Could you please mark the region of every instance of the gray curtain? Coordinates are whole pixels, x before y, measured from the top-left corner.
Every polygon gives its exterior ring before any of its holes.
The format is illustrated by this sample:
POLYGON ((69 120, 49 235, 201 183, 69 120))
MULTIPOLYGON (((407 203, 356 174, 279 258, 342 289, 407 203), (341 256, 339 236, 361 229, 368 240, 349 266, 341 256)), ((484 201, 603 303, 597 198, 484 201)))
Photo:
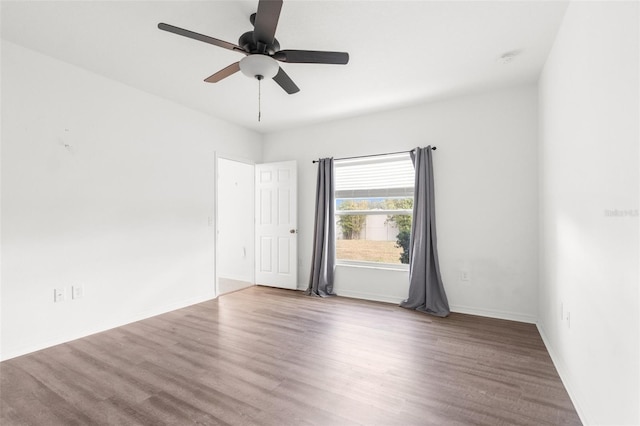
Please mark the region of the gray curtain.
POLYGON ((334 295, 333 291, 335 260, 335 226, 334 211, 335 207, 334 194, 334 163, 333 158, 319 159, 316 193, 316 210, 312 262, 309 284, 306 294, 324 297, 334 295))
POLYGON ((411 156, 415 166, 415 182, 413 215, 410 244, 410 285, 408 299, 402 302, 400 306, 425 312, 442 317, 448 316, 450 311, 439 268, 435 219, 434 186, 431 145, 425 148, 416 148, 411 156))

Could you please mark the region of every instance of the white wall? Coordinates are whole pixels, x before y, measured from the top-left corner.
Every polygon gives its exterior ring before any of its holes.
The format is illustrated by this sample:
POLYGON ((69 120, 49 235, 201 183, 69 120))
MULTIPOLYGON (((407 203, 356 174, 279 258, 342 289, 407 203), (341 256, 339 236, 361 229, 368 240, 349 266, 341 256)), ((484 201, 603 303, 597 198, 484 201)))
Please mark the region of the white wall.
POLYGON ((539 327, 551 354, 585 424, 604 425, 640 424, 639 363, 639 240, 638 236, 639 180, 639 57, 638 2, 578 2, 570 4, 540 80, 540 258, 539 327), (608 216, 607 211, 617 209, 632 214, 627 216, 608 216), (562 303, 570 315, 570 321, 562 318, 562 303))
POLYGON ((214 210, 214 151, 221 151, 254 160, 261 159, 261 135, 220 121, 61 62, 3 41, 2 46, 2 324, 1 357, 7 358, 213 297, 214 293, 214 228, 208 224, 214 210), (70 286, 78 284, 84 287, 83 299, 70 300, 70 286), (53 304, 53 288, 65 287, 67 300, 53 304))
MULTIPOLYGON (((322 157, 339 157, 407 150, 417 146, 436 145, 434 160, 439 249, 444 284, 453 310, 533 322, 537 315, 537 90, 531 86, 472 96, 271 134, 265 137, 264 162, 297 159, 299 165, 299 288, 306 288, 311 256, 316 167, 310 161, 322 157), (459 281, 459 267, 466 264, 471 268, 471 282, 459 281)), ((335 291, 342 295, 397 302, 406 297, 408 290, 407 271, 381 271, 359 268, 337 267, 335 291)))

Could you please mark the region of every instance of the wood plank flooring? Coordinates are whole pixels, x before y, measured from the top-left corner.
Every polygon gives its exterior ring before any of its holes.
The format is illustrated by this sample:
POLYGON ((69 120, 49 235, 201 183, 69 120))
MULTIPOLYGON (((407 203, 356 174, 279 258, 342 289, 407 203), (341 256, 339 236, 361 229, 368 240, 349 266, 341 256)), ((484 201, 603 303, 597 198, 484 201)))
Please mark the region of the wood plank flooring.
POLYGON ((4 425, 466 425, 579 425, 580 421, 534 325, 458 314, 442 319, 386 304, 342 298, 316 299, 298 292, 262 287, 253 287, 210 301, 0 363, 0 423, 4 425))

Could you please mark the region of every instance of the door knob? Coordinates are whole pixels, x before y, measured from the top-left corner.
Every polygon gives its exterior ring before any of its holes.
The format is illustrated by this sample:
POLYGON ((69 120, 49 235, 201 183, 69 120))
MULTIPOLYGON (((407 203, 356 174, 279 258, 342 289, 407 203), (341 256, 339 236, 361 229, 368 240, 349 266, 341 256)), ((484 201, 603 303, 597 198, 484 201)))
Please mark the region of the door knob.
POLYGON ((292 229, 289 231, 292 235, 293 234, 297 233, 297 230, 296 229, 292 229))

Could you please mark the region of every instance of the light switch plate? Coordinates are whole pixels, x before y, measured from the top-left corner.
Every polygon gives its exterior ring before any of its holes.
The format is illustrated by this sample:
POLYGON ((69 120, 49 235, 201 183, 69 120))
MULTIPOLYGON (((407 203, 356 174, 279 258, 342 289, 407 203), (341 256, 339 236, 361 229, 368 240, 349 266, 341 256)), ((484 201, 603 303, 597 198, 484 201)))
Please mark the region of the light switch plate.
POLYGON ((64 288, 55 288, 54 291, 54 302, 56 303, 65 301, 64 300, 64 288))

